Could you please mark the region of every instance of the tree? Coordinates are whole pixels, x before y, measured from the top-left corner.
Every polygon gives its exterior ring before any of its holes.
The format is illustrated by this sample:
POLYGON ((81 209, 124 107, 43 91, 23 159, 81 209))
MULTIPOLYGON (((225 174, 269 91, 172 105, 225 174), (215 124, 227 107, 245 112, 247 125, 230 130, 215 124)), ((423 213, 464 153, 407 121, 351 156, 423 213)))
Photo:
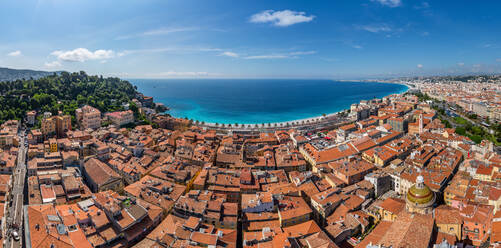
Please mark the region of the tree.
POLYGON ((482 137, 478 135, 473 135, 469 137, 471 138, 470 139, 476 143, 478 144, 481 143, 482 139, 482 137))
POLYGON ((444 119, 440 121, 445 125, 446 128, 452 128, 452 126, 448 120, 444 119))
POLYGON ((455 130, 456 133, 460 135, 464 136, 466 135, 466 131, 464 127, 457 127, 455 130))
POLYGON ((469 117, 468 118, 476 120, 478 117, 478 115, 476 114, 471 114, 467 116, 469 117))
POLYGON ((6 113, 0 121, 5 121, 9 117, 22 118, 27 111, 34 110, 40 113, 47 112, 51 112, 55 114, 59 111, 74 116, 75 109, 82 105, 87 104, 98 108, 103 112, 114 111, 122 109, 119 103, 129 101, 135 97, 136 91, 132 85, 126 81, 122 81, 117 78, 105 78, 94 76, 90 76, 85 73, 71 73, 65 72, 60 75, 54 74, 38 79, 17 80, 14 82, 0 82, 0 110, 6 113), (14 113, 9 114, 11 109, 14 113))

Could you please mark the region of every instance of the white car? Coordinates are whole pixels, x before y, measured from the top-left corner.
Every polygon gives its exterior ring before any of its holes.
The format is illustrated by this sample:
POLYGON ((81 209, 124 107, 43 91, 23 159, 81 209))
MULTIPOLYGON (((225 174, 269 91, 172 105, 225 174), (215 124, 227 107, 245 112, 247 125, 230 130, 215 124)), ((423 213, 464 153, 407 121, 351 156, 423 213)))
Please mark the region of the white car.
POLYGON ((17 231, 13 231, 12 234, 12 236, 15 241, 19 241, 20 240, 19 233, 18 235, 17 231))

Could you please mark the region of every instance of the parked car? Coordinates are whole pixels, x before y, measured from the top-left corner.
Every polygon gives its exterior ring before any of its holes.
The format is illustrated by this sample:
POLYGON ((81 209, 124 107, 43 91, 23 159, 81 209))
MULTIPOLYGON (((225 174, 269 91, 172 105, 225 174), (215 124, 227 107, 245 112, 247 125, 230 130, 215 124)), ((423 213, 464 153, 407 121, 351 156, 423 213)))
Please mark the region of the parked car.
POLYGON ((12 236, 15 241, 19 241, 20 240, 19 233, 18 235, 17 231, 13 231, 12 234, 12 236))

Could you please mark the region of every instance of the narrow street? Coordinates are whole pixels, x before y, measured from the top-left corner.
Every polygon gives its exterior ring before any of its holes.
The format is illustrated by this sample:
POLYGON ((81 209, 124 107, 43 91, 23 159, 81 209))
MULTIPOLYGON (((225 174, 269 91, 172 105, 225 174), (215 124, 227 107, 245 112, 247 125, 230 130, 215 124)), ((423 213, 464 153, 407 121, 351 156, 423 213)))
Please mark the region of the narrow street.
POLYGON ((25 161, 27 148, 25 146, 25 132, 21 131, 19 136, 20 138, 20 143, 17 162, 16 168, 14 169, 13 176, 13 185, 11 193, 11 202, 9 202, 9 206, 6 215, 6 230, 2 231, 4 232, 5 247, 11 248, 12 247, 23 247, 22 243, 23 239, 23 218, 24 192, 24 185, 25 181, 26 171, 27 170, 25 161), (19 241, 14 239, 12 234, 14 231, 18 233, 19 237, 19 241))

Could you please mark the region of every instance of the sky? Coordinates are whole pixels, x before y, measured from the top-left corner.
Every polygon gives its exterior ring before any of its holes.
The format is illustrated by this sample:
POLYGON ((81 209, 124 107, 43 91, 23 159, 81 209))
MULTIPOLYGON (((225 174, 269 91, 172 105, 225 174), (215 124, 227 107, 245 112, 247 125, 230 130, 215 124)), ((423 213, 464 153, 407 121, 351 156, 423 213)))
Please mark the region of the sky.
POLYGON ((501 73, 501 1, 436 0, 424 1, 400 0, 308 0, 209 0, 121 0, 25 0, 21 1, 0 1, 0 67, 45 70, 85 71, 91 74, 129 78, 307 78, 350 79, 480 73, 501 73))

